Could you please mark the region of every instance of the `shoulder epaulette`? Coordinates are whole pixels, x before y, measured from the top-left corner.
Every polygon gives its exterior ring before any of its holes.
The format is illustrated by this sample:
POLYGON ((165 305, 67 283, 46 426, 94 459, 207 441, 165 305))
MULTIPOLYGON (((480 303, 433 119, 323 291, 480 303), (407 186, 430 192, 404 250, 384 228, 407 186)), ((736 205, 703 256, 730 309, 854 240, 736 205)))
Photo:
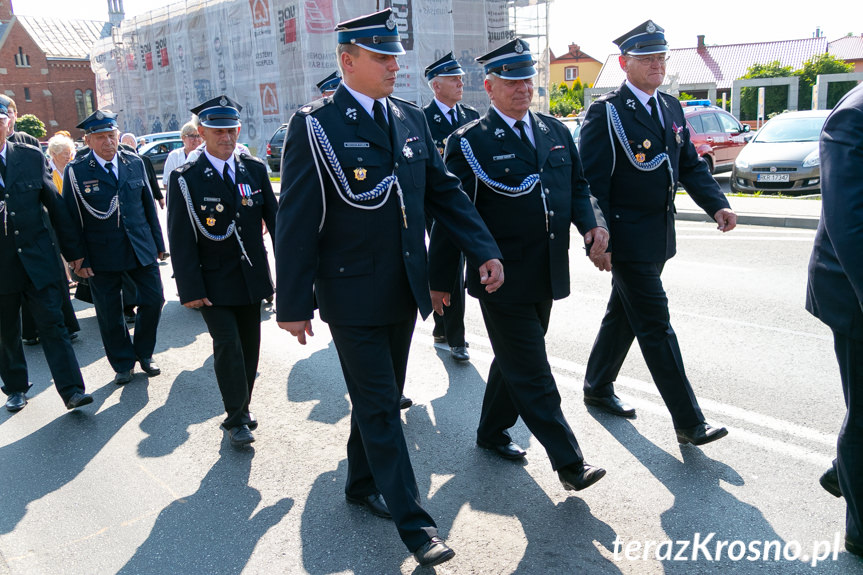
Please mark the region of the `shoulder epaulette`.
POLYGON ((460 137, 464 135, 468 130, 478 125, 480 120, 479 119, 475 119, 464 125, 458 128, 453 134, 460 137))
POLYGON ((240 158, 244 161, 250 160, 260 164, 265 165, 265 162, 261 159, 257 157, 250 154, 244 153, 246 152, 241 152, 240 154, 240 158))
POLYGON ((322 98, 306 104, 297 110, 296 114, 303 115, 308 115, 313 114, 322 108, 329 104, 333 103, 332 97, 328 96, 329 97, 322 98))
POLYGON ((415 103, 411 101, 407 100, 394 96, 389 96, 390 99, 396 101, 400 103, 407 104, 415 108, 419 108, 419 106, 415 103))
POLYGON ((173 170, 183 174, 184 172, 189 170, 190 169, 194 166, 195 162, 187 162, 173 170))

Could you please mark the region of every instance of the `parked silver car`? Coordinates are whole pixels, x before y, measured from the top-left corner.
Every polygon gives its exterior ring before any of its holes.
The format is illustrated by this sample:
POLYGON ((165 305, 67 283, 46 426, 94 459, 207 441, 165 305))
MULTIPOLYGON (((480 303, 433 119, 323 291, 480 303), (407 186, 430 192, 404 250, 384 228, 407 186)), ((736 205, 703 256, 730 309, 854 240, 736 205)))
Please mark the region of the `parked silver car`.
POLYGON ((734 191, 752 193, 757 191, 776 192, 788 195, 816 194, 820 192, 820 166, 818 144, 821 130, 830 110, 785 112, 768 121, 742 150, 735 161, 732 173, 731 186, 734 191))

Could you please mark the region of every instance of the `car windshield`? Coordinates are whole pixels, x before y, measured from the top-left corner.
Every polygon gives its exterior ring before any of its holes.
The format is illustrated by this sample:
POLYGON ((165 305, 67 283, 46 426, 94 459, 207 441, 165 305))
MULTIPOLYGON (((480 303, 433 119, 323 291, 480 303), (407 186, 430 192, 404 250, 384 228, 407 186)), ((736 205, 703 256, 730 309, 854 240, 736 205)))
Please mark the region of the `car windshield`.
POLYGON ((764 125, 753 140, 760 143, 814 142, 818 141, 826 117, 792 117, 790 118, 775 118, 764 125))

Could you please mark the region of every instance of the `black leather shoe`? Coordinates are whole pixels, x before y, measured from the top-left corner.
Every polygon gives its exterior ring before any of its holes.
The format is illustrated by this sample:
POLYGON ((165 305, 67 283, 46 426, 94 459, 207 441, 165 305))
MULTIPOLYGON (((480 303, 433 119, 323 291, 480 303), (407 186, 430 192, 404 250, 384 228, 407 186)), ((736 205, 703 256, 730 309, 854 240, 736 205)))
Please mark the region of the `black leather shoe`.
POLYGON ((152 358, 146 358, 138 360, 143 371, 149 376, 157 376, 161 374, 161 370, 159 366, 154 362, 152 358))
POLYGON ((451 354, 453 358, 457 361, 469 361, 470 357, 465 346, 452 346, 451 349, 451 354))
POLYGON ((831 466, 828 470, 823 473, 819 480, 820 485, 829 493, 837 498, 842 497, 841 489, 838 480, 838 476, 835 467, 831 466))
POLYGON ((702 423, 690 428, 680 429, 675 429, 678 442, 682 444, 690 443, 694 445, 703 445, 717 440, 728 435, 727 429, 723 427, 719 428, 715 428, 706 423, 702 423))
POLYGON ((253 443, 255 439, 248 425, 243 424, 232 428, 228 430, 230 441, 233 447, 241 447, 253 443))
POLYGON ((433 337, 434 339, 434 343, 447 343, 447 341, 446 336, 439 335, 435 335, 433 337))
POLYGON ((247 424, 248 428, 252 431, 256 430, 258 427, 258 421, 254 415, 250 412, 249 411, 248 416, 249 421, 247 424))
POLYGON ((130 370, 119 372, 117 372, 114 379, 114 383, 118 385, 123 385, 128 383, 132 381, 133 377, 133 371, 131 368, 130 370))
POLYGON ((501 457, 510 460, 522 460, 526 455, 526 451, 513 442, 501 445, 499 444, 492 444, 477 438, 477 445, 481 448, 492 451, 499 455, 501 457))
POLYGON ((66 402, 66 408, 70 410, 89 404, 93 403, 93 397, 88 394, 80 392, 75 392, 66 402))
POLYGON ((598 396, 584 395, 584 402, 586 405, 593 406, 613 415, 630 418, 635 417, 636 413, 634 408, 623 402, 617 395, 605 396, 598 396))
POLYGON ((69 337, 70 341, 74 341, 78 339, 79 335, 78 332, 73 332, 69 334, 69 337))
POLYGON ((10 412, 17 412, 23 409, 27 405, 27 401, 25 392, 14 392, 9 394, 8 398, 5 404, 6 409, 10 412))
POLYGON ((408 408, 412 406, 413 403, 411 399, 402 394, 400 399, 399 406, 400 410, 408 409, 408 408))
POLYGON ((359 497, 352 496, 346 494, 346 501, 351 504, 365 507, 374 515, 386 519, 392 519, 391 515, 383 497, 380 493, 375 493, 370 495, 359 497))
POLYGON ((850 540, 846 536, 845 543, 845 547, 847 551, 858 556, 863 557, 863 544, 854 542, 850 540))
POLYGON ((456 553, 445 544, 441 538, 434 536, 426 543, 414 552, 414 556, 419 564, 424 567, 434 566, 445 562, 453 558, 456 553))
POLYGON ((603 468, 596 467, 583 463, 581 464, 572 464, 558 470, 558 475, 561 483, 566 490, 580 491, 594 484, 607 474, 603 468))
POLYGON ((23 345, 32 346, 36 345, 40 343, 40 340, 38 336, 37 336, 33 338, 22 338, 23 345))

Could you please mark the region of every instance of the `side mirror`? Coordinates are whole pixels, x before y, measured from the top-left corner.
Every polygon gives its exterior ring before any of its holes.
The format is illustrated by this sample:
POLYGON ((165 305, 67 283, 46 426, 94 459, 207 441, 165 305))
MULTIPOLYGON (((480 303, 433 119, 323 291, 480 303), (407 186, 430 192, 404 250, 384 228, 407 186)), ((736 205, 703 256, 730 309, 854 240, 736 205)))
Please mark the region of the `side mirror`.
POLYGON ((745 132, 750 132, 751 128, 750 125, 746 124, 743 124, 743 128, 742 131, 745 132))

